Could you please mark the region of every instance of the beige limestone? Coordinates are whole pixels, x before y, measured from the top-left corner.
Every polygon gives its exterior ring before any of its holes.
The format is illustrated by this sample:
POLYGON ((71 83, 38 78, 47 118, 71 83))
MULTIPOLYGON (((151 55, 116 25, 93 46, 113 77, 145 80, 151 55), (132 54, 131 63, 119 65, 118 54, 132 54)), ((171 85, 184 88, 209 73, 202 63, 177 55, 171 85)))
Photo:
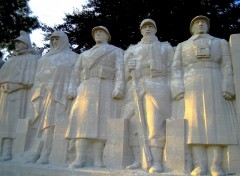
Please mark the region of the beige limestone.
MULTIPOLYGON (((238 137, 238 141, 240 142, 240 97, 240 67, 239 69, 240 63, 240 34, 233 34, 231 35, 230 36, 229 42, 230 46, 230 50, 232 58, 233 71, 234 75, 233 74, 235 88, 236 92, 236 100, 235 104, 237 119, 235 119, 235 125, 236 133, 238 137)), ((229 164, 229 170, 234 172, 236 173, 240 173, 240 145, 238 142, 238 145, 232 146, 231 146, 228 148, 229 152, 228 150, 229 164)))
MULTIPOLYGON (((35 151, 31 157, 26 159, 26 162, 36 162, 39 164, 45 164, 49 163, 49 158, 52 148, 53 139, 55 128, 56 122, 63 120, 68 118, 71 105, 71 101, 67 99, 67 92, 70 76, 78 55, 70 49, 69 44, 68 36, 64 32, 60 31, 54 31, 50 37, 50 49, 48 53, 47 53, 39 59, 37 69, 31 100, 33 105, 34 111, 34 117, 31 118, 32 128, 36 129, 36 134, 34 142, 40 145, 33 145, 32 151, 35 151)), ((64 144, 64 140, 62 137, 62 141, 58 142, 64 144)), ((55 139, 58 137, 56 132, 55 139)), ((63 162, 62 159, 58 162, 63 162)))
POLYGON ((123 169, 128 165, 129 165, 132 160, 132 155, 131 157, 130 149, 128 143, 128 120, 126 119, 110 119, 108 125, 108 135, 106 147, 104 153, 104 161, 108 168, 118 168, 123 169))
MULTIPOLYGON (((30 94, 32 86, 33 86, 35 73, 39 56, 35 54, 35 50, 32 48, 30 38, 28 34, 24 31, 20 31, 20 36, 15 39, 15 52, 13 56, 3 65, 0 71, 0 132, 1 156, 0 161, 6 161, 12 159, 12 150, 13 140, 19 137, 16 133, 17 131, 18 119, 25 119, 28 113, 28 106, 30 106, 30 94)), ((19 150, 24 150, 24 140, 23 143, 18 145, 22 148, 19 150)), ((25 140, 24 136, 22 139, 25 140)), ((14 152, 16 151, 14 148, 14 152)), ((24 126, 20 127, 23 128, 24 126)))
POLYGON ((231 58, 228 41, 214 37, 208 34, 209 28, 209 19, 206 17, 201 15, 194 18, 190 24, 190 29, 192 36, 187 40, 179 44, 176 49, 172 65, 172 79, 171 86, 173 99, 177 101, 184 97, 185 105, 185 110, 184 117, 187 121, 187 143, 192 151, 193 162, 194 166, 191 175, 206 174, 209 172, 213 175, 218 174, 223 175, 224 171, 222 166, 223 160, 223 151, 226 146, 235 145, 238 143, 235 132, 234 119, 236 119, 233 102, 235 94, 234 87, 231 58), (215 153, 214 154, 210 161, 208 150, 215 153))
POLYGON ((50 163, 59 164, 66 164, 68 161, 68 157, 70 157, 68 152, 69 150, 68 146, 70 141, 65 139, 65 135, 68 123, 68 119, 67 118, 65 119, 61 119, 57 121, 56 121, 55 125, 55 129, 53 138, 52 151, 49 157, 49 159, 50 163))
MULTIPOLYGON (((132 91, 130 90, 133 103, 127 103, 127 106, 133 106, 135 114, 133 118, 137 119, 135 123, 135 131, 139 138, 138 142, 140 145, 140 154, 143 153, 142 159, 138 156, 138 152, 133 151, 135 160, 133 164, 127 167, 127 169, 135 169, 139 167, 139 162, 142 163, 142 167, 152 173, 158 173, 163 172, 163 151, 165 144, 165 120, 170 117, 171 106, 170 101, 171 100, 170 93, 170 88, 168 83, 168 79, 173 53, 174 52, 172 46, 167 42, 160 42, 156 36, 157 28, 153 19, 145 19, 141 22, 140 31, 143 37, 138 44, 132 45, 126 50, 124 56, 126 68, 126 79, 132 81, 132 91)), ((122 117, 126 119, 130 117, 122 117)), ((135 146, 131 146, 133 150, 135 146)))
POLYGON ((172 170, 179 170, 187 172, 191 171, 192 165, 191 151, 190 150, 186 142, 186 136, 187 138, 186 131, 186 120, 182 118, 182 119, 167 120, 166 127, 166 167, 172 170))
POLYGON ((102 26, 97 26, 92 29, 92 36, 96 43, 92 48, 84 52, 80 55, 76 64, 73 70, 68 91, 68 98, 73 99, 75 98, 70 115, 70 118, 68 128, 66 132, 66 138, 76 140, 76 160, 68 166, 72 169, 86 166, 87 162, 87 155, 89 146, 92 145, 93 165, 96 167, 105 167, 103 160, 103 153, 108 137, 108 123, 111 118, 116 118, 117 104, 118 100, 123 97, 124 87, 124 83, 123 50, 108 43, 111 39, 110 33, 106 27, 102 26))
MULTIPOLYGON (((55 100, 65 104, 67 111, 59 116, 49 113, 48 119, 54 120, 52 127, 43 129, 37 122, 48 122, 37 116, 36 105, 42 106, 45 102, 37 103, 45 94, 49 87, 42 90, 38 79, 34 84, 34 100, 32 106, 29 100, 21 104, 26 107, 26 113, 13 123, 16 127, 9 128, 15 133, 15 138, 6 138, 3 147, 8 148, 12 146, 12 152, 13 160, 5 162, 0 162, 0 176, 7 176, 14 175, 27 176, 66 176, 85 175, 108 176, 139 175, 143 176, 158 175, 174 176, 179 175, 189 175, 192 171, 195 160, 190 149, 196 151, 188 141, 188 126, 189 120, 186 115, 191 109, 193 113, 202 110, 199 105, 194 108, 188 104, 190 90, 200 91, 198 84, 189 90, 190 81, 182 81, 180 72, 173 68, 171 81, 172 95, 175 99, 171 102, 159 95, 163 92, 167 97, 170 90, 168 78, 171 74, 171 57, 165 55, 168 51, 172 55, 172 48, 176 51, 173 63, 179 66, 188 78, 195 74, 207 74, 208 69, 214 71, 219 70, 205 63, 190 70, 184 68, 191 63, 186 62, 178 63, 177 54, 184 49, 183 56, 189 55, 190 60, 197 55, 196 62, 213 58, 218 62, 218 57, 213 53, 219 53, 223 48, 228 58, 220 58, 228 69, 215 75, 215 81, 223 73, 223 89, 235 90, 236 99, 228 101, 228 107, 233 115, 225 115, 225 120, 234 117, 236 110, 237 118, 232 118, 234 127, 228 127, 227 133, 222 127, 220 133, 226 132, 231 140, 234 133, 237 137, 238 143, 227 144, 222 147, 212 147, 208 144, 201 153, 200 160, 205 154, 208 168, 208 175, 210 175, 212 163, 214 158, 214 151, 222 150, 221 165, 226 175, 240 175, 240 152, 239 141, 240 135, 239 106, 240 86, 239 82, 240 34, 234 34, 230 36, 229 43, 221 39, 205 34, 203 39, 196 43, 201 49, 194 49, 194 45, 190 40, 182 42, 176 47, 171 47, 167 42, 154 41, 160 49, 154 50, 155 45, 144 36, 138 44, 130 46, 124 53, 121 49, 116 47, 112 54, 99 49, 98 44, 80 56, 81 60, 88 60, 80 63, 80 69, 76 68, 75 76, 68 85, 72 69, 68 69, 67 75, 59 65, 70 64, 69 59, 73 61, 76 54, 69 52, 69 47, 65 50, 61 47, 57 49, 51 49, 48 55, 49 59, 45 63, 44 68, 38 78, 43 79, 62 78, 60 73, 66 77, 66 82, 53 86, 51 93, 56 99, 50 104, 45 104, 49 112, 58 112, 51 108, 63 109, 61 104, 54 106, 55 100), (162 159, 161 163, 165 169, 160 173, 149 173, 145 155, 139 143, 144 137, 139 129, 138 118, 139 111, 134 110, 138 107, 133 94, 137 84, 133 84, 131 72, 129 68, 138 73, 139 89, 148 90, 139 94, 144 96, 142 103, 144 117, 151 132, 159 133, 164 127, 155 127, 160 123, 154 118, 149 117, 149 113, 161 114, 165 111, 166 125, 166 137, 164 130, 163 137, 167 143, 149 139, 149 135, 145 136, 146 142, 150 147, 150 153, 162 159), (77 138, 68 136, 71 128, 82 134, 82 130, 73 129, 76 123, 73 117, 68 114, 71 109, 87 116, 97 117, 101 119, 107 117, 107 121, 99 124, 100 133, 94 126, 89 125, 88 138, 82 143, 77 138), (52 147, 49 158, 49 164, 45 165, 24 162, 26 158, 31 158, 36 153, 41 154, 47 138, 52 147), (75 160, 81 147, 87 156, 85 168, 67 168, 75 160), (88 78, 89 74, 106 77, 111 80, 111 85, 98 89, 101 93, 95 90, 99 84, 88 78), (96 65, 101 67, 90 72, 86 68, 93 63, 94 59, 101 57, 101 52, 107 61, 96 65), (93 92, 91 101, 87 106, 83 106, 88 102, 82 92, 85 85, 89 86, 84 90, 93 92), (158 55, 161 60, 148 59, 146 49, 151 48, 151 56, 158 55), (59 67, 59 72, 54 72, 53 65, 48 63, 52 58, 59 67), (159 107, 165 110, 159 111, 155 106, 149 106, 150 99, 159 107), (41 137, 43 131, 50 131, 46 139, 41 137), (111 69, 105 68, 110 65, 118 71, 111 74, 111 69), (229 58, 229 44, 232 61, 233 75, 229 58), (162 147, 151 149, 153 142, 162 147), (117 57, 117 66, 110 62, 117 57), (219 43, 223 44, 221 50, 217 47, 219 43), (93 110, 97 107, 101 108, 100 112, 93 110), (123 52, 125 56, 125 65, 123 65, 123 52), (67 100, 67 92, 70 99, 79 96, 72 100, 67 100), (209 36, 212 42, 206 42, 209 36), (36 121, 32 120, 35 112, 36 121), (185 51, 193 51, 185 55, 185 51), (153 51, 161 51, 160 55, 153 51), (158 75, 165 71, 166 75, 158 75), (150 71, 153 78, 149 78, 150 71), (70 106, 75 103, 75 108, 70 106), (141 59, 146 57, 143 63, 141 59), (200 68, 205 70, 201 73, 200 68), (208 45, 213 46, 208 49, 208 45), (124 66, 126 72, 124 76, 124 66), (96 158, 101 159, 96 162, 96 158), (164 76, 167 81, 163 80, 164 76), (140 164, 142 161, 142 169, 140 164)), ((100 37, 105 38, 107 49, 112 36, 106 27, 98 26, 92 29, 92 35, 97 44, 101 41, 100 37)), ((193 27, 197 30, 196 23, 200 25, 198 29, 206 29, 202 23, 210 24, 207 18, 202 16, 192 19, 190 31, 194 33, 193 27)), ((210 96, 216 93, 220 86, 213 86, 214 90, 208 87, 212 84, 208 83, 202 84, 206 87, 209 100, 214 102, 210 105, 223 106, 220 100, 213 100, 210 96)), ((152 27, 158 27, 152 19, 144 19, 141 24, 141 33, 152 27)), ((22 47, 31 47, 30 38, 21 36, 16 39, 27 43, 17 47, 18 52, 22 47)), ((30 49, 13 58, 19 58, 28 52, 34 58, 39 58, 41 52, 30 49)), ((51 38, 51 48, 58 47, 58 33, 54 33, 51 38)), ((9 105, 13 114, 18 112, 19 102, 16 106, 9 105)), ((8 78, 13 72, 5 72, 3 78, 8 78)), ((197 154, 202 151, 202 144, 198 146, 197 154)), ((207 111, 206 117, 215 114, 207 111)), ((100 85, 105 84, 105 80, 100 79, 100 85)), ((0 129, 0 136, 4 136, 2 130, 6 127, 0 129)), ((228 94, 224 94, 226 99, 231 98, 228 94)), ((32 93, 27 89, 29 98, 32 93)), ((220 115, 224 115, 221 111, 217 111, 220 115)), ((14 83, 11 87, 18 88, 14 83)), ((72 62, 70 68, 76 63, 72 62)), ((89 118, 90 123, 94 118, 89 118)), ((153 35, 150 39, 156 39, 153 35)), ((22 102, 22 97, 18 100, 22 102)), ((227 126, 228 122, 224 121, 227 126)))
POLYGON ((13 147, 12 149, 13 157, 15 157, 22 153, 26 150, 27 150, 28 146, 28 136, 31 131, 30 131, 29 127, 30 127, 29 123, 29 119, 25 118, 27 119, 18 119, 18 122, 16 130, 16 138, 13 142, 13 147))

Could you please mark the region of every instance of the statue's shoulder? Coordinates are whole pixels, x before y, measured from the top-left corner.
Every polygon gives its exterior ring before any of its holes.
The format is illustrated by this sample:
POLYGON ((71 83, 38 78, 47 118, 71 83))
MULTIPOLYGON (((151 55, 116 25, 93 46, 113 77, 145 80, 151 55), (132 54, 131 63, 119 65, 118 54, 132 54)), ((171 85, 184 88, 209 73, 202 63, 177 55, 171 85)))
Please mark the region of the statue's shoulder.
POLYGON ((109 44, 109 48, 116 49, 114 50, 122 51, 123 53, 123 49, 117 46, 109 44))
POLYGON ((137 44, 131 44, 127 47, 126 51, 133 51, 137 46, 137 44))
POLYGON ((160 45, 167 49, 172 49, 174 47, 169 43, 171 42, 165 41, 160 43, 163 45, 160 45))
POLYGON ((163 41, 165 42, 161 42, 163 46, 171 46, 171 44, 167 41, 163 41))
POLYGON ((190 37, 190 39, 183 41, 177 44, 179 45, 176 45, 180 47, 181 46, 189 45, 188 46, 193 44, 193 41, 190 37))

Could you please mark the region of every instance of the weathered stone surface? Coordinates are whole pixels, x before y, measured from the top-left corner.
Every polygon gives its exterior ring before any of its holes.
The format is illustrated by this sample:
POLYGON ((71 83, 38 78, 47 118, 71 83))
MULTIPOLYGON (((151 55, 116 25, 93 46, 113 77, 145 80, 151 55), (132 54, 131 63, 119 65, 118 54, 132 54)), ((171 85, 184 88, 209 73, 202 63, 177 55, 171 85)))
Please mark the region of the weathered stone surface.
MULTIPOLYGON (((85 59, 84 64, 80 60, 81 67, 75 68, 74 75, 70 81, 70 70, 68 75, 64 74, 67 87, 57 87, 52 84, 61 85, 61 77, 55 76, 56 80, 49 83, 52 92, 46 95, 42 92, 47 92, 48 88, 40 90, 39 85, 33 85, 35 106, 41 113, 42 104, 49 103, 45 110, 54 107, 50 102, 52 94, 56 97, 68 102, 65 108, 61 109, 63 101, 59 101, 58 112, 66 112, 58 115, 52 110, 48 117, 55 120, 50 122, 54 128, 48 128, 47 121, 36 119, 40 117, 31 105, 29 90, 23 102, 22 107, 26 106, 26 113, 20 117, 16 116, 11 127, 14 136, 7 137, 4 132, 5 127, 0 129, 1 149, 0 176, 135 176, 173 176, 177 175, 186 176, 192 172, 197 164, 196 155, 207 168, 206 174, 216 174, 216 171, 211 171, 212 163, 217 160, 226 175, 240 175, 240 90, 240 34, 231 34, 229 42, 206 34, 193 35, 189 40, 180 43, 177 47, 172 47, 166 42, 160 42, 153 36, 149 38, 144 37, 138 44, 132 45, 124 52, 119 48, 112 46, 116 51, 104 54, 105 50, 99 49, 98 44, 84 54, 85 59), (49 163, 25 163, 27 158, 34 156, 37 161, 43 153, 41 149, 50 147, 49 163), (204 141, 196 136, 196 130, 202 129, 196 119, 192 120, 195 116, 203 116, 205 120, 204 125, 209 127, 207 131, 201 131, 199 136, 206 133, 210 138, 204 141), (89 65, 94 63, 95 56, 106 57, 107 61, 102 63, 90 73, 86 71, 89 65), (86 158, 84 167, 68 167, 76 160, 79 150, 86 158), (139 140, 148 145, 153 159, 149 166, 146 160, 146 156, 141 148, 142 144, 139 140), (164 170, 159 173, 149 173, 149 167, 159 162, 163 163, 164 170), (41 132, 46 129, 52 132, 49 138, 41 138, 41 132), (137 83, 134 88, 130 67, 135 70, 137 83), (216 127, 216 119, 210 123, 208 119, 215 116, 222 119, 218 124, 220 128, 216 127), (146 54, 156 46, 160 48, 161 53, 150 52, 146 54), (161 61, 153 62, 153 55, 161 56, 161 61), (172 63, 171 57, 166 57, 167 53, 171 55, 174 48, 175 56, 172 63), (172 94, 174 101, 170 100, 170 75, 171 77, 172 94), (139 91, 140 99, 134 98, 134 91, 139 91), (163 126, 159 125, 160 115, 164 116, 163 126), (141 122, 145 119, 144 130, 140 132, 141 122), (10 156, 14 157, 9 161, 4 161, 4 156, 10 156), (139 166, 134 170, 128 170, 128 166, 139 166), (201 106, 200 101, 207 102, 209 106, 201 106), (79 115, 85 118, 80 125, 79 115), (46 146, 44 140, 48 141, 52 145, 46 146), (41 99, 46 99, 39 104, 35 102, 41 99), (152 41, 156 41, 159 45, 153 46, 152 41), (105 68, 109 63, 113 69, 105 68), (81 126, 81 130, 76 128, 77 123, 81 126), (79 143, 79 138, 87 142, 79 143), (212 137, 215 130, 217 137, 212 137), (96 81, 100 75, 104 77, 96 81), (144 118, 138 118, 142 113, 144 118), (206 81, 211 77, 213 81, 206 81), (84 95, 91 95, 87 99, 84 95), (81 70, 84 65, 85 72, 81 70), (166 48, 170 49, 165 54, 166 48), (114 57, 119 57, 113 62, 114 57), (159 70, 164 71, 164 76, 159 70), (211 58, 215 59, 213 64, 211 58), (165 135, 161 137, 160 132, 165 135), (198 45, 201 49, 198 52, 198 45), (171 63, 174 65, 171 70, 171 63), (76 100, 71 99, 77 96, 76 100), (159 159, 154 163, 155 158, 159 159), (153 71, 149 68, 153 66, 153 71), (100 119, 105 119, 103 123, 100 119), (214 155, 217 151, 219 155, 214 155)), ((102 26, 98 26, 92 30, 93 38, 98 42, 105 38, 104 47, 110 41, 111 36, 108 30, 102 26)), ((4 104, 5 97, 1 96, 11 87, 16 88, 15 83, 9 87, 4 83, 5 73, 0 72, 0 105, 4 104)), ((205 16, 198 16, 191 22, 190 26, 200 26, 199 30, 207 29, 209 21, 205 16)), ((141 30, 155 30, 156 24, 152 19, 144 19, 140 26, 141 30)), ((46 64, 42 74, 52 75, 51 66, 46 64)), ((16 113, 20 103, 8 108, 7 112, 16 113)), ((39 58, 36 52, 31 50, 34 57, 39 58)), ((30 46, 28 38, 22 39, 30 46)), ((65 63, 65 54, 63 51, 64 58, 60 63, 65 63)), ((58 44, 54 38, 52 45, 58 44)), ((14 98, 10 97, 9 101, 14 102, 14 98)), ((48 76, 44 75, 44 79, 48 81, 48 76)), ((59 74, 63 72, 59 66, 59 74)), ((55 63, 60 60, 56 57, 55 63)), ((43 80, 41 76, 37 79, 43 80)), ((1 122, 0 126, 6 124, 1 122)), ((6 62, 2 68, 6 67, 6 62)))

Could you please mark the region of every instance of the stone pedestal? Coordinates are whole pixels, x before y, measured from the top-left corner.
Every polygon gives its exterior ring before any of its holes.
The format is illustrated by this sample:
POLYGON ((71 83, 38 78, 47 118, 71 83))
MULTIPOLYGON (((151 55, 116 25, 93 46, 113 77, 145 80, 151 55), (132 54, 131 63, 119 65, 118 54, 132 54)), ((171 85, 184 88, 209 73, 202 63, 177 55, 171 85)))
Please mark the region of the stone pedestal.
POLYGON ((66 139, 65 138, 66 131, 68 126, 68 119, 61 119, 57 121, 56 121, 54 133, 53 139, 52 150, 49 159, 50 163, 52 163, 57 164, 55 163, 62 164, 66 164, 67 160, 68 144, 68 140, 66 139))
POLYGON ((182 119, 178 119, 174 120, 167 120, 166 125, 166 167, 170 169, 175 170, 186 172, 189 172, 191 168, 191 161, 190 152, 186 144, 186 120, 182 119))
POLYGON ((234 34, 230 35, 229 44, 230 44, 230 48, 232 59, 233 70, 234 76, 234 80, 236 95, 236 110, 238 119, 240 119, 240 33, 238 34, 234 34))
MULTIPOLYGON (((230 35, 230 37, 229 41, 233 67, 234 79, 235 88, 236 96, 236 110, 237 118, 235 122, 236 131, 239 143, 240 141, 240 33, 238 34, 234 34, 230 35)), ((240 173, 240 145, 236 146, 231 146, 228 148, 228 152, 227 152, 229 160, 229 170, 234 172, 236 173, 240 173)))
POLYGON ((111 168, 111 167, 116 168, 123 168, 131 163, 132 159, 130 153, 130 149, 128 143, 128 121, 125 119, 111 119, 109 120, 108 129, 108 135, 107 144, 104 153, 104 161, 107 166, 111 168))
POLYGON ((27 140, 30 129, 29 126, 29 119, 19 119, 18 122, 16 132, 16 137, 13 141, 13 146, 12 151, 13 157, 17 156, 17 155, 21 154, 26 150, 27 142, 29 140, 27 140))

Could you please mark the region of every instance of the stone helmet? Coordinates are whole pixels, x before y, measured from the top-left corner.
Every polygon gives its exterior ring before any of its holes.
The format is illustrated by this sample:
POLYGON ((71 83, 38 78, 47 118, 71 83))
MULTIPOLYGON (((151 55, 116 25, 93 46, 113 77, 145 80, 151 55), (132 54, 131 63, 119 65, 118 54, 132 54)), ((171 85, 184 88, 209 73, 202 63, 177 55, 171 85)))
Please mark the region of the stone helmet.
POLYGON ((28 48, 32 48, 32 46, 29 34, 26 32, 22 30, 20 32, 20 36, 13 40, 16 41, 20 41, 28 45, 28 48))
POLYGON ((140 29, 144 26, 142 25, 149 24, 155 25, 153 26, 157 29, 155 21, 149 18, 146 19, 145 19, 141 22, 140 27, 140 29))
POLYGON ((101 30, 105 31, 108 36, 108 42, 112 41, 111 40, 111 36, 107 28, 103 26, 97 26, 93 28, 91 33, 93 38, 94 38, 94 34, 96 30, 101 30))
POLYGON ((200 15, 195 17, 194 17, 190 23, 190 27, 189 27, 191 35, 192 33, 193 35, 192 29, 194 22, 198 20, 203 20, 207 23, 208 27, 208 31, 207 32, 209 31, 210 27, 210 22, 209 18, 205 17, 207 16, 200 15))

